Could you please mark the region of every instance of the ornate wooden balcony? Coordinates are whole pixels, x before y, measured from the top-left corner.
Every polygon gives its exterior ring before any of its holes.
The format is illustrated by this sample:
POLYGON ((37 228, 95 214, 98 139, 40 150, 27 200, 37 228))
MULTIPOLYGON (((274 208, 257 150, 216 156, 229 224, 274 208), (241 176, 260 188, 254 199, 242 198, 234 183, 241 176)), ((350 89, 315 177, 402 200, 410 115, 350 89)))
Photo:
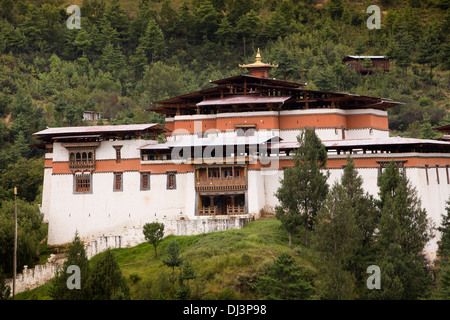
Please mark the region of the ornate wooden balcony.
POLYGON ((201 216, 208 216, 217 215, 218 211, 218 207, 216 206, 202 206, 204 207, 200 208, 199 209, 198 215, 201 216))
POLYGON ((72 169, 95 169, 95 161, 93 160, 87 160, 85 161, 69 161, 69 168, 72 169))
POLYGON ((247 184, 245 176, 240 176, 236 177, 211 178, 200 178, 196 180, 195 185, 196 190, 205 192, 208 191, 243 191, 247 189, 247 184))
MULTIPOLYGON (((219 211, 218 210, 218 206, 204 206, 200 208, 199 207, 198 215, 201 216, 213 216, 218 215, 219 211)), ((226 214, 229 215, 241 215, 245 214, 245 206, 233 205, 227 205, 226 214)))
POLYGON ((245 206, 233 205, 227 205, 227 215, 238 215, 245 214, 245 206))

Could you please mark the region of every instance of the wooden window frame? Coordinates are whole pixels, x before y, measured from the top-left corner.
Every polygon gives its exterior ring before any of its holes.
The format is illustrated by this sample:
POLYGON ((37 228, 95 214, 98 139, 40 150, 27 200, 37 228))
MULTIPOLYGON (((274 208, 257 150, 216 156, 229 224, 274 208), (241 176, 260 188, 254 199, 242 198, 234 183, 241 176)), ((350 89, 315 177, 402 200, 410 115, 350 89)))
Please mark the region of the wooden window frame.
POLYGON ((115 150, 116 154, 116 163, 120 163, 122 158, 121 157, 121 152, 122 146, 113 146, 115 150))
POLYGON ((150 172, 141 172, 140 175, 140 190, 142 191, 146 191, 151 189, 150 174, 150 172))
POLYGON ((446 170, 447 184, 450 184, 449 169, 449 165, 446 165, 446 170))
POLYGON ((167 182, 166 189, 169 190, 176 190, 176 172, 174 171, 170 171, 172 172, 167 172, 167 182), (170 180, 173 179, 173 181, 170 180))
POLYGON ((437 184, 440 184, 439 170, 439 166, 440 165, 436 164, 436 172, 437 184))
POLYGON ((114 172, 113 187, 113 191, 118 192, 124 191, 123 190, 123 172, 114 172))
POLYGON ((84 173, 80 174, 74 174, 74 186, 73 186, 75 195, 76 194, 91 194, 92 192, 92 173, 84 173))

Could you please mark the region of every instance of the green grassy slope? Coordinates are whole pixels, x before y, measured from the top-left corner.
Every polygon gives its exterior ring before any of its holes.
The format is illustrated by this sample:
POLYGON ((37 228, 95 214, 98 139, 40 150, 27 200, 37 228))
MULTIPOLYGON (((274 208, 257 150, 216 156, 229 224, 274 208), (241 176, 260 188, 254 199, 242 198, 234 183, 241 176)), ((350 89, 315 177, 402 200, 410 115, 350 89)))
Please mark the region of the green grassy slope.
MULTIPOLYGON (((147 243, 143 243, 135 247, 112 250, 130 286, 132 299, 154 299, 154 288, 171 274, 172 269, 164 265, 162 261, 165 249, 170 241, 175 240, 179 243, 183 260, 191 262, 197 274, 197 279, 189 281, 194 299, 216 299, 225 298, 224 293, 228 292, 227 298, 232 297, 242 299, 253 299, 258 298, 251 286, 266 264, 272 263, 274 259, 282 252, 288 252, 313 275, 316 271, 317 256, 313 250, 302 246, 298 239, 294 239, 292 248, 288 248, 288 238, 287 233, 282 227, 279 221, 273 218, 251 221, 245 228, 238 230, 232 230, 189 236, 170 236, 164 239, 158 247, 158 255, 155 259, 153 246, 147 243), (133 278, 139 278, 139 281, 132 281, 133 278)), ((47 292, 49 284, 17 295, 17 299, 49 299, 47 292)), ((90 262, 94 260, 99 256, 95 256, 90 262)))

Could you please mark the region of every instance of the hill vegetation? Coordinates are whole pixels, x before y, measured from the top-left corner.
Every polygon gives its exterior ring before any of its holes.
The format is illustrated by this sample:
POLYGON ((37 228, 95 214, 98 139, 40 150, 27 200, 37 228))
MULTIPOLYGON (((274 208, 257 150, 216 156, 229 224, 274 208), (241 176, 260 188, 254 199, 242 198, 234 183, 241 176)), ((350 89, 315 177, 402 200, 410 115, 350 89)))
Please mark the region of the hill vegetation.
MULTIPOLYGON (((111 250, 130 288, 130 299, 148 300, 163 299, 175 299, 178 286, 178 279, 173 283, 171 267, 166 266, 163 262, 171 242, 175 241, 179 246, 183 264, 190 263, 195 273, 195 278, 189 281, 192 299, 255 299, 263 297, 258 294, 256 284, 259 276, 264 275, 267 269, 281 253, 287 253, 295 260, 295 264, 302 267, 313 283, 318 273, 317 268, 319 262, 316 253, 312 249, 303 247, 299 238, 293 239, 293 248, 288 248, 287 243, 288 235, 278 220, 273 218, 258 220, 249 223, 245 228, 238 230, 231 230, 191 236, 170 236, 165 238, 158 247, 159 254, 155 258, 153 246, 149 243, 143 243, 135 247, 111 250)), ((32 290, 16 295, 16 299, 50 299, 50 283, 32 290)), ((90 264, 94 265, 105 253, 101 253, 90 260, 90 264)), ((177 279, 181 268, 175 267, 175 274, 177 279)), ((310 298, 315 298, 315 292, 310 298)))

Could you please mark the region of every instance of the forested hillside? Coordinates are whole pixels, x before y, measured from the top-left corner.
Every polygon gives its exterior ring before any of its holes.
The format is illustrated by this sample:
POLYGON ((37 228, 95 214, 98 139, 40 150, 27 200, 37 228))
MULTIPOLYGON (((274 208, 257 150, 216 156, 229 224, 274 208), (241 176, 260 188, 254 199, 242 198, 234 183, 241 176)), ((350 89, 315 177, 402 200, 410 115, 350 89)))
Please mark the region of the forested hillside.
MULTIPOLYGON (((436 138, 439 134, 430 128, 450 123, 450 0, 371 1, 259 0, 143 0, 139 1, 97 0, 72 1, 54 0, 38 0, 32 1, 0 0, 0 220, 8 221, 14 186, 18 186, 20 198, 27 214, 19 228, 24 233, 33 234, 33 239, 19 247, 30 247, 21 264, 32 265, 34 248, 42 235, 39 224, 34 223, 32 211, 38 212, 43 172, 43 150, 37 148, 33 133, 46 127, 94 124, 83 122, 83 111, 100 111, 104 118, 100 123, 124 124, 133 123, 164 122, 163 117, 144 110, 153 107, 153 101, 209 87, 209 81, 244 73, 237 65, 254 61, 256 50, 260 48, 263 61, 280 65, 272 71, 271 77, 307 83, 307 88, 378 96, 406 103, 389 111, 392 134, 411 137, 436 138), (347 55, 385 55, 391 59, 391 71, 361 75, 349 70, 341 59, 347 55), (368 29, 366 7, 376 3, 382 10, 381 29, 368 29), (66 11, 73 3, 81 7, 81 29, 69 29, 65 23, 70 16, 66 11)), ((11 243, 13 225, 0 222, 0 243, 11 243)), ((13 248, 8 245, 0 250, 0 255, 8 256, 13 248)), ((12 266, 2 265, 6 272, 11 272, 12 266)))

